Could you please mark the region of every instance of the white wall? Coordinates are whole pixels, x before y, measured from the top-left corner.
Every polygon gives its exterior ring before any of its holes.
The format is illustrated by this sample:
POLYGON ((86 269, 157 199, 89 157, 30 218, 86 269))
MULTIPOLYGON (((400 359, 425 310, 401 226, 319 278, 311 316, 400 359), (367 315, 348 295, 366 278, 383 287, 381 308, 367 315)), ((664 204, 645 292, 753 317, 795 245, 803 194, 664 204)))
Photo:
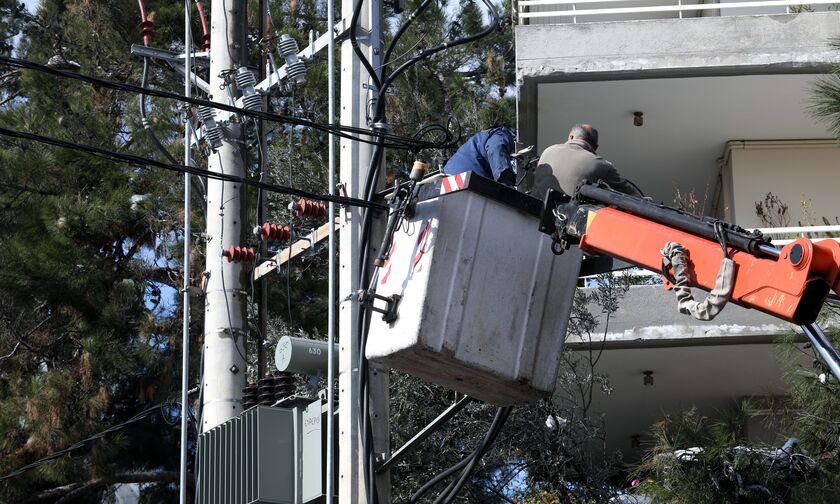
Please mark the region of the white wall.
POLYGON ((840 186, 840 143, 830 140, 807 141, 740 141, 728 143, 723 168, 723 212, 726 219, 748 228, 764 226, 755 213, 755 203, 764 199, 768 192, 772 192, 788 205, 791 225, 822 225, 821 217, 826 217, 835 224, 835 217, 840 217, 840 201, 837 191, 840 186))

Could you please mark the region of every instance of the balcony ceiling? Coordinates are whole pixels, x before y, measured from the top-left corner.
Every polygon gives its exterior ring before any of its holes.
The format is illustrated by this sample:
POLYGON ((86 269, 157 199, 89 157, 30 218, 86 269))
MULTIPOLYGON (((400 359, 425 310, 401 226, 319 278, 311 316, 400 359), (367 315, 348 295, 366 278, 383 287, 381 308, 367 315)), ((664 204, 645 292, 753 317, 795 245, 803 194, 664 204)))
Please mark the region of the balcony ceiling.
MULTIPOLYGON (((605 414, 607 452, 621 451, 625 460, 631 461, 639 458, 652 441, 650 433, 651 426, 666 414, 681 411, 696 406, 699 413, 706 415, 713 419, 719 417, 720 411, 731 407, 739 398, 777 396, 786 394, 786 387, 782 380, 777 347, 770 344, 741 344, 735 345, 695 346, 658 348, 618 349, 605 350, 596 367, 596 373, 608 375, 612 391, 609 395, 602 393, 597 384, 592 411, 605 414), (643 385, 644 371, 653 371, 654 384, 650 386, 643 385), (633 435, 640 435, 641 449, 632 447, 633 435)), ((760 430, 747 433, 754 439, 760 436, 766 442, 773 443, 774 439, 760 430)), ((800 362, 805 370, 812 370, 809 360, 803 357, 800 362)), ((599 346, 596 342, 593 355, 597 356, 599 346)), ((790 434, 782 432, 777 435, 786 436, 790 434)))
POLYGON ((811 74, 760 75, 550 83, 538 83, 537 112, 537 146, 540 151, 549 145, 564 140, 571 124, 588 121, 599 129, 601 146, 599 153, 614 163, 619 170, 657 200, 672 203, 676 188, 684 192, 694 189, 701 203, 708 190, 706 212, 711 210, 713 196, 718 189, 718 160, 723 154, 726 142, 732 140, 779 140, 824 139, 832 137, 826 128, 809 116, 806 109, 811 98, 811 88, 818 76, 811 74), (633 126, 633 111, 644 112, 644 127, 633 126))

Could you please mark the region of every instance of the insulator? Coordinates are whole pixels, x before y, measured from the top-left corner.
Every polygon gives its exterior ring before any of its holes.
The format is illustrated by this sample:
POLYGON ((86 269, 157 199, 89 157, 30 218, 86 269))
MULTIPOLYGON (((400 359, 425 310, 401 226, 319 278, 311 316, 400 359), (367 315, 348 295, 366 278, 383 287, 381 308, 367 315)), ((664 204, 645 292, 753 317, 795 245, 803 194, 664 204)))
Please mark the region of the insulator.
POLYGON ((298 42, 287 34, 282 34, 278 43, 278 48, 281 54, 286 60, 287 64, 290 63, 290 58, 295 58, 291 61, 297 61, 297 55, 299 51, 298 42))
POLYGON ((246 410, 258 404, 259 392, 258 386, 255 384, 251 384, 243 388, 243 409, 246 410))
POLYGON ((256 80, 253 73, 247 67, 240 67, 235 74, 234 79, 238 88, 242 94, 243 107, 249 110, 261 110, 262 106, 262 99, 260 95, 256 93, 255 87, 256 85, 256 80))
POLYGON ((275 401, 283 399, 293 394, 295 390, 294 376, 290 373, 285 373, 281 372, 275 375, 274 388, 274 397, 275 401))
POLYGON ((205 137, 214 152, 222 146, 223 133, 221 127, 215 122, 215 109, 205 106, 199 106, 198 111, 198 115, 203 123, 205 133, 205 137))
POLYGON ((409 176, 410 180, 417 182, 421 181, 428 168, 428 164, 418 160, 415 160, 413 164, 412 169, 409 176))
POLYGON ((303 218, 304 217, 313 218, 323 220, 327 219, 327 206, 322 202, 300 198, 297 202, 292 204, 291 207, 295 216, 303 218))
POLYGON ((223 256, 227 258, 229 262, 244 262, 251 263, 255 261, 256 257, 256 252, 254 248, 248 247, 243 247, 230 245, 228 249, 223 251, 223 256))
POLYGON ((140 34, 144 41, 144 45, 149 46, 151 42, 151 38, 153 31, 154 24, 152 20, 146 19, 140 23, 140 34))
POLYGON ((306 67, 304 63, 300 61, 286 65, 286 74, 289 80, 297 84, 301 84, 305 82, 306 67))
POLYGON ((260 229, 260 240, 264 241, 268 240, 284 242, 291 239, 291 231, 289 227, 270 223, 265 223, 260 229))
POLYGON ((286 65, 286 73, 289 80, 297 84, 301 84, 305 82, 305 75, 306 69, 304 63, 300 61, 298 57, 299 47, 295 39, 284 33, 280 38, 278 44, 278 49, 285 59, 286 65))

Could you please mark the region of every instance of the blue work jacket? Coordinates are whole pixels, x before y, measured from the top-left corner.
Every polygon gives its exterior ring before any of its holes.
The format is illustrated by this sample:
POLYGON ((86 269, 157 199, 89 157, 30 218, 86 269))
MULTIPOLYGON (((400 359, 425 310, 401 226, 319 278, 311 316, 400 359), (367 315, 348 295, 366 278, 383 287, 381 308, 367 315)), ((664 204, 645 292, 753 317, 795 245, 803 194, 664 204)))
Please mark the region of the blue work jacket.
POLYGON ((444 173, 452 175, 463 172, 472 171, 498 182, 500 176, 504 171, 512 169, 510 162, 510 156, 515 146, 514 136, 510 129, 503 127, 496 127, 477 133, 468 139, 447 162, 443 169, 444 173))

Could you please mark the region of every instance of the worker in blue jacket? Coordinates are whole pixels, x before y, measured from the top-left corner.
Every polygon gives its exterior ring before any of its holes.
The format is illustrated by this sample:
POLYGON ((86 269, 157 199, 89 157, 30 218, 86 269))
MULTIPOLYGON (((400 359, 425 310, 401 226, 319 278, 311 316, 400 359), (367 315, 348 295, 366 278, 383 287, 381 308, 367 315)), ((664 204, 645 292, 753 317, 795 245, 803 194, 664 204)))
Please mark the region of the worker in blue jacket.
POLYGON ((515 147, 515 140, 512 131, 505 127, 494 127, 475 134, 464 143, 449 160, 443 168, 444 173, 451 175, 463 172, 472 171, 482 176, 512 187, 516 182, 516 174, 510 159, 515 147))

